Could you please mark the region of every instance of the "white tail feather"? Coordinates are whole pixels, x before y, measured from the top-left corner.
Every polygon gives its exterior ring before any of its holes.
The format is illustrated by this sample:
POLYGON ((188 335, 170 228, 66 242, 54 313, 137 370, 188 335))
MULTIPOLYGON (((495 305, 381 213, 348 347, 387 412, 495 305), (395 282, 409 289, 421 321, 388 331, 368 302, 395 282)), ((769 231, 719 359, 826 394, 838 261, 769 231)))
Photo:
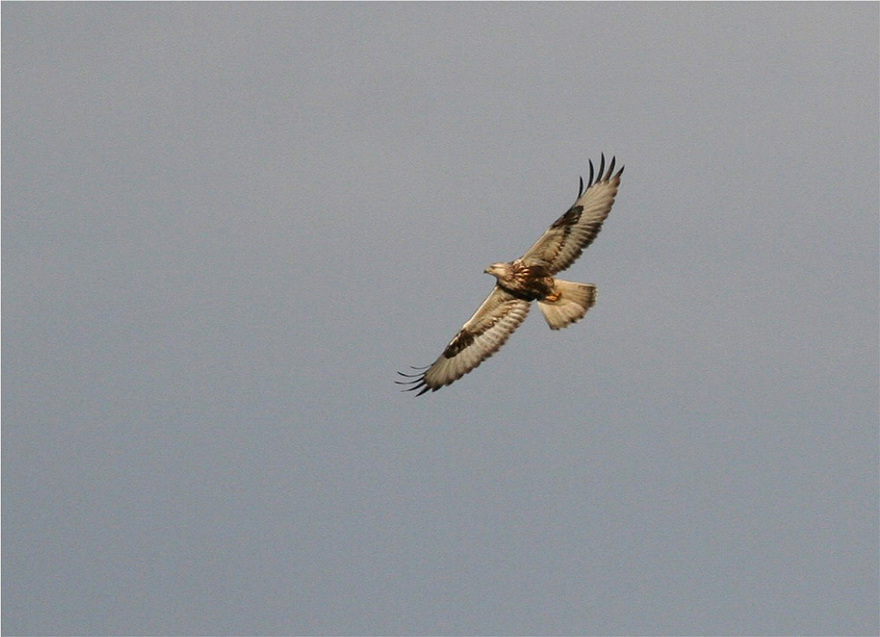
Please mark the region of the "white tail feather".
POLYGON ((555 286, 554 295, 537 302, 550 328, 556 330, 563 328, 584 317, 588 309, 595 303, 596 295, 596 286, 589 284, 577 283, 554 279, 555 286))

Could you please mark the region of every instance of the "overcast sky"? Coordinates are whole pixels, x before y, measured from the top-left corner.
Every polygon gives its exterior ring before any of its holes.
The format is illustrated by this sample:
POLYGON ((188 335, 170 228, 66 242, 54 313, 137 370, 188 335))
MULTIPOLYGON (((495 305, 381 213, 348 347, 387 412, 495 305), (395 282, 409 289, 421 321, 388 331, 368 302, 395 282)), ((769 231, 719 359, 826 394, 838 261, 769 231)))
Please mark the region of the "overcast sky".
POLYGON ((18 4, 2 5, 3 629, 14 634, 878 634, 878 559, 878 3, 850 4, 18 4), (564 278, 598 285, 598 302, 584 320, 560 332, 550 332, 537 309, 497 355, 451 387, 417 398, 397 390, 394 371, 432 362, 493 286, 486 265, 518 257, 575 199, 579 178, 602 151, 626 166, 617 202, 600 236, 564 278))

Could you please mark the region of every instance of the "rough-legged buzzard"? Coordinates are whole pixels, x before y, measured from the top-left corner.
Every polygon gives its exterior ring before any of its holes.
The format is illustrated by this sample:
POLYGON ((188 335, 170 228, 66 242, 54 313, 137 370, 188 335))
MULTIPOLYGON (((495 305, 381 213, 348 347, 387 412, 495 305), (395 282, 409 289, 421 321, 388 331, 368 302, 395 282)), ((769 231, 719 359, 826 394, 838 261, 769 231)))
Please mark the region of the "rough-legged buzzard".
POLYGON ((623 168, 614 174, 615 157, 611 161, 606 173, 603 153, 595 182, 593 163, 589 162, 590 174, 586 191, 581 177, 578 198, 571 208, 556 221, 521 258, 505 263, 495 263, 484 270, 497 278, 496 286, 475 313, 464 325, 433 364, 425 368, 415 368, 416 374, 397 373, 410 379, 396 383, 410 386, 406 391, 419 390, 418 396, 450 384, 471 371, 496 352, 525 319, 532 301, 536 301, 551 329, 558 330, 582 318, 596 300, 596 288, 593 284, 576 283, 555 279, 553 275, 569 267, 595 239, 611 209, 617 193, 623 168))

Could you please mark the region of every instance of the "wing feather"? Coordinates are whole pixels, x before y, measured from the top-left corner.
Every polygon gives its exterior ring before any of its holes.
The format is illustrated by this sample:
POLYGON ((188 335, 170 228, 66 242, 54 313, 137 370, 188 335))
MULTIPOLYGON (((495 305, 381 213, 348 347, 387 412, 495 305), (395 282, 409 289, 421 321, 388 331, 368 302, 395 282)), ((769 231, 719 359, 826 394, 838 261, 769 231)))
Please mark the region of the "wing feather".
POLYGON ((623 167, 614 174, 615 158, 612 159, 606 173, 605 168, 605 159, 603 153, 596 181, 593 182, 593 164, 589 161, 590 175, 587 189, 578 198, 571 208, 554 222, 551 226, 523 256, 522 261, 528 265, 543 265, 551 275, 566 269, 580 256, 585 248, 589 246, 598 234, 604 221, 610 212, 618 190, 623 167))
POLYGON ((414 380, 396 382, 400 384, 411 385, 406 391, 420 390, 417 395, 421 395, 430 390, 434 391, 452 383, 474 369, 498 350, 525 319, 529 310, 530 302, 516 297, 500 287, 496 286, 473 315, 463 326, 447 346, 445 350, 427 370, 419 374, 398 374, 414 380))

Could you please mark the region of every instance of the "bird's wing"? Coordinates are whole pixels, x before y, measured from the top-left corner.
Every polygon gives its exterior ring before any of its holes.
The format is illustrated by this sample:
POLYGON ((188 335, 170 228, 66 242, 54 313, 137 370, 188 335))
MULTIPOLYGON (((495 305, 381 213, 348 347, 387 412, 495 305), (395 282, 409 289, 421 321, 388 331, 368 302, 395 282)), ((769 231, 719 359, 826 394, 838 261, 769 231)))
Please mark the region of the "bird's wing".
POLYGON ((593 165, 590 161, 590 177, 587 189, 583 192, 583 180, 581 179, 580 193, 576 201, 568 211, 556 220, 534 245, 523 255, 522 261, 528 265, 543 265, 550 275, 566 269, 573 263, 598 235, 603 222, 610 212, 617 193, 623 168, 614 174, 615 159, 613 157, 606 174, 604 154, 603 153, 597 179, 593 181, 593 165))
POLYGON ((471 371, 496 352, 525 319, 531 302, 516 297, 501 288, 496 286, 470 319, 463 326, 436 361, 423 372, 415 374, 399 374, 411 379, 406 381, 395 381, 399 384, 412 385, 405 391, 420 390, 418 396, 430 390, 435 391, 446 385, 450 384, 471 371))

